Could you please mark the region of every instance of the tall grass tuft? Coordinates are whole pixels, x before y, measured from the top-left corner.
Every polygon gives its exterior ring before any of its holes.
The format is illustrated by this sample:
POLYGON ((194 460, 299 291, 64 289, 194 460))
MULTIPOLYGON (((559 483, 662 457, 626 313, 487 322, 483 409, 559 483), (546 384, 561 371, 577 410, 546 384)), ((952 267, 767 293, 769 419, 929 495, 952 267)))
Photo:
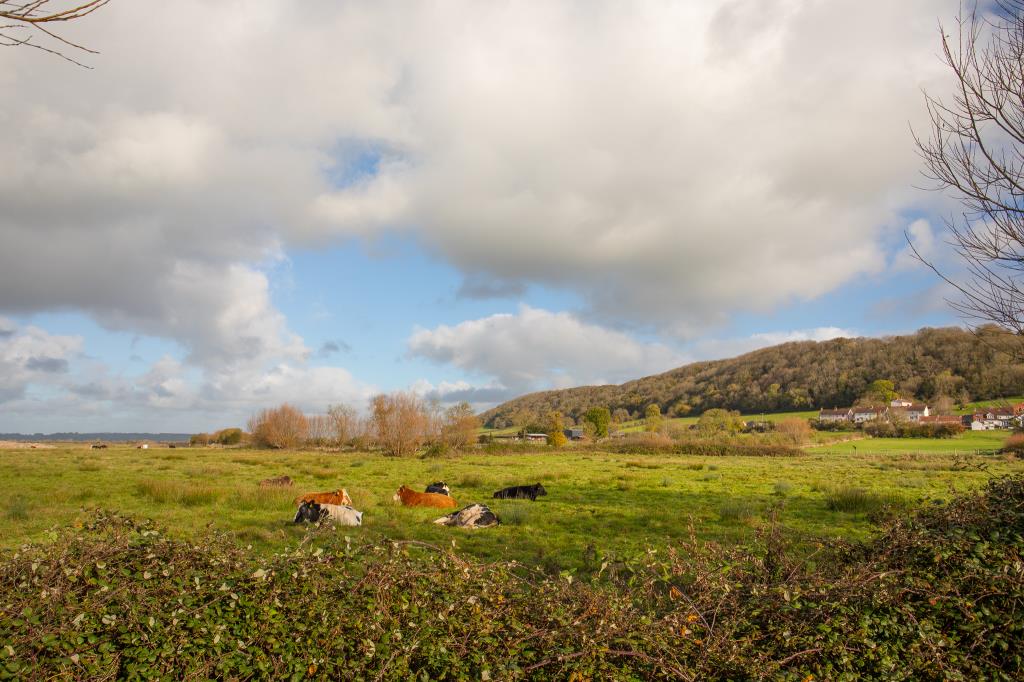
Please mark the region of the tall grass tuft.
POLYGON ((892 494, 874 493, 858 487, 846 486, 833 489, 827 492, 825 496, 826 508, 832 511, 855 513, 871 513, 879 511, 888 506, 900 506, 904 500, 898 495, 892 494))
POLYGON ((484 481, 481 476, 474 474, 463 474, 461 478, 456 483, 457 486, 475 488, 481 487, 484 485, 484 481))
POLYGON ((758 512, 757 508, 751 501, 740 499, 736 499, 727 501, 720 506, 718 512, 722 521, 734 521, 745 522, 755 517, 758 512))
POLYGON ((4 515, 8 520, 17 521, 23 521, 28 519, 28 509, 29 511, 28 501, 22 496, 18 495, 9 499, 6 504, 4 511, 4 515))
POLYGON ((213 504, 220 496, 222 491, 218 487, 191 482, 148 479, 141 481, 136 485, 136 489, 139 494, 161 504, 179 504, 183 506, 196 506, 213 504))
POLYGON ((786 481, 779 481, 774 484, 774 494, 778 496, 783 497, 787 496, 792 490, 793 486, 790 482, 786 481))
POLYGON ((503 510, 499 517, 502 524, 513 526, 518 526, 522 525, 528 521, 530 513, 528 508, 522 504, 515 504, 503 510))

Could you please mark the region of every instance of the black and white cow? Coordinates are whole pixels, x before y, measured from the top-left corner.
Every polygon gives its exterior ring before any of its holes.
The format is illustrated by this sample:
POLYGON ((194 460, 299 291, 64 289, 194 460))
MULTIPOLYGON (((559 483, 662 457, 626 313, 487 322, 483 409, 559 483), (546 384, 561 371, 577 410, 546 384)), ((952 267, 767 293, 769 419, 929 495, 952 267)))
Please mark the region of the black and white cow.
POLYGON ((529 499, 534 502, 538 496, 544 496, 548 494, 541 483, 527 486, 516 486, 505 488, 494 493, 492 498, 501 499, 529 499))
POLYGON ((305 501, 300 505, 292 523, 310 522, 315 523, 328 522, 336 525, 351 526, 361 526, 363 513, 349 506, 326 504, 321 504, 311 501, 305 501))
POLYGON ((425 492, 430 493, 442 494, 450 497, 450 490, 446 483, 442 481, 437 482, 434 482, 427 486, 425 492))
POLYGON ((501 520, 485 505, 481 504, 472 504, 463 509, 441 517, 435 520, 434 524, 473 529, 486 528, 499 525, 501 520))

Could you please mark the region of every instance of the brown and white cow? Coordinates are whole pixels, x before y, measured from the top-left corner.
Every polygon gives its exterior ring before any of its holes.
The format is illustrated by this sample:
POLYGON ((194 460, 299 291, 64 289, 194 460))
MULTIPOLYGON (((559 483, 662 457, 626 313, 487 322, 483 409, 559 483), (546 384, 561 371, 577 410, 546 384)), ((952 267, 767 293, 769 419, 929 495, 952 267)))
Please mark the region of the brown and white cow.
POLYGON ((352 506, 352 501, 345 489, 338 489, 334 491, 309 493, 300 496, 295 499, 295 503, 297 506, 307 502, 315 502, 319 504, 328 504, 346 506, 352 506))
POLYGON ((414 506, 440 508, 455 508, 457 504, 454 498, 443 494, 433 493, 421 493, 413 490, 406 485, 401 486, 393 497, 393 501, 400 501, 405 506, 414 506))

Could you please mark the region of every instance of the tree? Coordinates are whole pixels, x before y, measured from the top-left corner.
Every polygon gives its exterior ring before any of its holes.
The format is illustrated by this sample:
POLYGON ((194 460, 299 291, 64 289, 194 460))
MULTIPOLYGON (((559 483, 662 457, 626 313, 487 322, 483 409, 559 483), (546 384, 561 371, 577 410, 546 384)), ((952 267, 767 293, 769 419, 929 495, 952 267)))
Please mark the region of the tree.
POLYGON ((653 432, 658 430, 662 423, 662 418, 660 408, 658 404, 652 403, 647 406, 644 413, 645 417, 645 430, 653 432))
POLYGON ((347 445, 356 437, 359 426, 359 418, 355 409, 346 404, 328 405, 327 415, 330 425, 332 438, 337 445, 347 445))
POLYGON ((1024 334, 1024 215, 1024 68, 1024 0, 997 0, 995 11, 979 16, 977 7, 967 17, 959 16, 954 37, 941 30, 943 60, 955 80, 955 95, 948 101, 926 94, 926 104, 931 122, 928 136, 915 135, 915 141, 925 163, 925 175, 959 199, 964 210, 960 218, 947 220, 951 243, 967 270, 963 278, 945 274, 911 245, 918 257, 958 291, 957 299, 949 302, 965 319, 993 323, 1018 335, 1024 334))
POLYGON ((0 46, 11 47, 31 47, 53 54, 85 68, 90 68, 69 57, 61 51, 61 45, 93 54, 98 52, 67 40, 56 33, 55 25, 80 19, 94 12, 107 4, 110 0, 67 1, 61 0, 51 7, 51 0, 0 0, 0 46), (37 40, 38 34, 42 34, 44 39, 54 46, 48 47, 37 40))
POLYGON ((706 411, 702 414, 697 423, 697 429, 699 434, 706 437, 735 434, 742 429, 743 424, 738 411, 730 411, 719 408, 714 408, 706 411))
POLYGON ((564 425, 562 413, 558 411, 550 411, 547 416, 546 432, 548 437, 548 444, 557 447, 564 446, 567 442, 567 438, 564 433, 564 425))
POLYGON ((253 437, 254 442, 259 446, 273 448, 294 448, 304 443, 308 433, 308 423, 306 417, 296 407, 286 403, 276 408, 265 409, 251 417, 248 423, 248 428, 253 437))
POLYGON ((460 449, 475 441, 476 432, 480 426, 480 422, 468 401, 464 401, 450 407, 445 411, 441 433, 443 442, 448 446, 455 449, 460 449))
POLYGON ((862 397, 862 402, 870 404, 882 403, 887 404, 897 397, 893 381, 888 380, 878 379, 869 384, 862 397))
POLYGON ((954 407, 955 407, 953 399, 944 395, 939 395, 933 402, 933 407, 932 412, 936 415, 950 415, 954 414, 954 407))
POLYGON ((241 443, 243 435, 241 428, 225 428, 215 433, 212 438, 218 443, 222 445, 233 445, 241 443))
POLYGON ((397 392, 390 394, 380 394, 371 399, 371 420, 374 440, 389 456, 407 456, 413 454, 425 440, 427 436, 428 419, 422 399, 412 393, 397 392))
POLYGON ((587 411, 584 416, 585 421, 593 427, 594 438, 604 438, 608 436, 611 419, 611 413, 607 407, 594 407, 587 411))

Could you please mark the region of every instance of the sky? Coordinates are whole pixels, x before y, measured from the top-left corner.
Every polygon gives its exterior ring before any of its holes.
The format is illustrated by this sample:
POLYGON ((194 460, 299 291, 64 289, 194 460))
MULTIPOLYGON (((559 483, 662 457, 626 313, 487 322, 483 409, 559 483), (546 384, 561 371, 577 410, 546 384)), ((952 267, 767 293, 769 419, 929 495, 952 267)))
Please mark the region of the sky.
POLYGON ((99 54, 63 49, 89 69, 29 48, 0 48, 0 165, 0 432, 103 431, 191 432, 239 425, 256 410, 288 401, 313 414, 340 402, 360 407, 380 391, 412 390, 448 403, 467 399, 479 410, 532 390, 631 380, 697 360, 727 357, 784 341, 895 334, 958 323, 939 279, 908 254, 906 234, 927 257, 953 271, 957 265, 944 243, 944 223, 958 208, 923 178, 911 131, 928 128, 923 91, 942 97, 953 85, 939 58, 939 25, 953 25, 960 3, 943 0, 704 0, 689 2, 337 2, 333 0, 185 0, 173 3, 115 1, 86 18, 61 27, 61 35, 99 54))

